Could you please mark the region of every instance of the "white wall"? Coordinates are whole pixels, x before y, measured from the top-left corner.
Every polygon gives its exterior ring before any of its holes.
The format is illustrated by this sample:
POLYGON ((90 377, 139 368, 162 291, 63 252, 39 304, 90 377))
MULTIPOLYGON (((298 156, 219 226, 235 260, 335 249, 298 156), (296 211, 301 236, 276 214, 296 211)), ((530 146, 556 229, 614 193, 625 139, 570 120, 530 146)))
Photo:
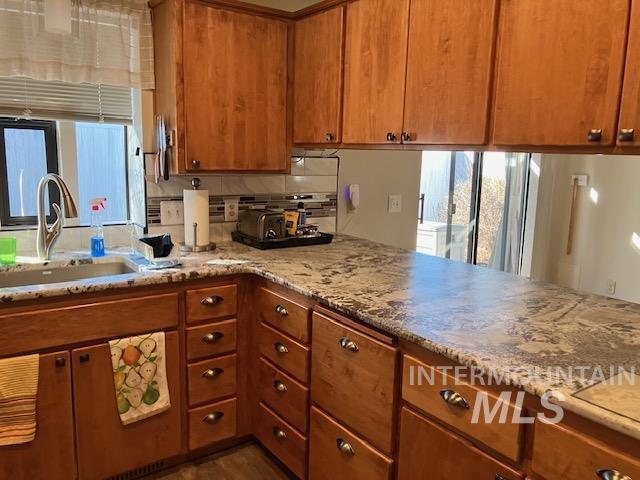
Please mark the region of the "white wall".
POLYGON ((416 244, 418 203, 422 152, 341 150, 338 154, 340 161, 338 180, 338 232, 372 240, 389 245, 415 250, 416 244), (357 210, 351 212, 344 190, 352 183, 360 184, 360 205, 357 210), (402 213, 388 213, 388 198, 389 194, 402 194, 402 213))
POLYGON ((539 190, 532 278, 548 281, 584 291, 606 295, 608 279, 618 282, 614 297, 640 303, 640 245, 634 245, 633 234, 640 235, 640 156, 553 155, 543 155, 539 190), (589 186, 579 188, 575 229, 572 255, 566 255, 571 196, 571 174, 589 174, 589 186))

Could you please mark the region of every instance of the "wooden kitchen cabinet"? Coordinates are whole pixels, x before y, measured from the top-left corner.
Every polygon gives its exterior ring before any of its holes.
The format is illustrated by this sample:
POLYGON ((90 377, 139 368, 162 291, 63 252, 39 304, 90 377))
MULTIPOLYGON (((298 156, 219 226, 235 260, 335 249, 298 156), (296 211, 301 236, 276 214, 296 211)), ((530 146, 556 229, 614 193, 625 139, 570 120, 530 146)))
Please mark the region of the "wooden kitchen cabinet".
POLYGON ((493 142, 498 145, 585 146, 611 145, 615 142, 618 106, 623 71, 629 9, 629 0, 542 0, 532 1, 504 0, 501 6, 495 89, 493 142))
POLYGON ((640 2, 635 0, 632 4, 629 35, 627 48, 626 63, 619 121, 618 128, 618 144, 621 146, 636 146, 640 145, 640 2))
POLYGON ((36 407, 36 415, 37 429, 35 439, 31 442, 25 444, 0 447, 0 478, 16 480, 48 479, 53 480, 65 480, 76 478, 71 379, 71 368, 69 352, 59 352, 40 356, 39 365, 38 392, 36 407))
POLYGON ((486 144, 489 116, 490 94, 497 12, 497 0, 472 1, 466 0, 418 0, 411 2, 407 65, 403 143, 477 145, 486 144))
POLYGON ((108 343, 72 350, 74 402, 79 479, 90 479, 105 478, 170 458, 181 453, 182 437, 182 411, 178 333, 169 331, 165 337, 165 350, 166 370, 171 406, 167 411, 137 422, 123 426, 117 410, 110 351, 108 343))
POLYGON ((295 43, 294 64, 301 66, 295 70, 294 88, 293 141, 298 144, 311 144, 340 143, 341 137, 344 31, 345 6, 339 6, 299 20, 295 23, 295 43))
POLYGON ((358 0, 348 4, 347 9, 345 55, 345 71, 343 129, 343 144, 400 144, 403 114, 406 66, 407 38, 409 14, 409 0, 358 0))

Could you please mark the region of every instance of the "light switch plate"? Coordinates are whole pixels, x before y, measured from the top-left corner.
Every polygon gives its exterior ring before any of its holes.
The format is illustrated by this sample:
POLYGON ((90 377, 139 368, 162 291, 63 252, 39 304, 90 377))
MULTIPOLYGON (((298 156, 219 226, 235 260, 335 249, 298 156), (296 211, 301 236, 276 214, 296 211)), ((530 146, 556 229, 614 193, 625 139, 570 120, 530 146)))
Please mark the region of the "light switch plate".
POLYGON ((239 202, 239 198, 224 198, 224 219, 226 222, 237 221, 238 219, 239 202))
POLYGON ((389 195, 388 200, 388 212, 391 213, 401 213, 402 209, 402 196, 400 195, 389 195))
POLYGON ((615 280, 609 279, 607 282, 607 293, 610 295, 615 295, 616 291, 617 283, 615 280))
POLYGON ((184 222, 183 201, 160 201, 160 215, 161 225, 182 225, 184 222))

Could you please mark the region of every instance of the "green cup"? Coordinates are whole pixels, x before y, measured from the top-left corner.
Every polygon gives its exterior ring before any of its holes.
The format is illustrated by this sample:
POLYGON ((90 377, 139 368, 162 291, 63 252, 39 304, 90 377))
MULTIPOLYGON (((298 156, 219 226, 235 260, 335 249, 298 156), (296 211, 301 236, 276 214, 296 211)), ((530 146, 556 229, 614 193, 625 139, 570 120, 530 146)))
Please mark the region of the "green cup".
POLYGON ((15 237, 0 237, 0 264, 8 265, 12 265, 16 263, 16 253, 17 241, 15 237))

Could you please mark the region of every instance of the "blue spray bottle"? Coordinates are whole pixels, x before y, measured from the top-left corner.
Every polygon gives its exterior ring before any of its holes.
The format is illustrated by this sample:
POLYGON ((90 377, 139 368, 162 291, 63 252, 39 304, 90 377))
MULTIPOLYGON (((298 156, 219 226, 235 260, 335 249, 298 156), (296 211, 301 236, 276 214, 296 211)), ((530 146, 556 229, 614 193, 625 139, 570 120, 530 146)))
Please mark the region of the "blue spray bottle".
POLYGON ((104 232, 102 218, 102 212, 104 211, 105 207, 106 198, 98 198, 90 201, 91 215, 91 255, 94 257, 102 257, 105 255, 104 232))

